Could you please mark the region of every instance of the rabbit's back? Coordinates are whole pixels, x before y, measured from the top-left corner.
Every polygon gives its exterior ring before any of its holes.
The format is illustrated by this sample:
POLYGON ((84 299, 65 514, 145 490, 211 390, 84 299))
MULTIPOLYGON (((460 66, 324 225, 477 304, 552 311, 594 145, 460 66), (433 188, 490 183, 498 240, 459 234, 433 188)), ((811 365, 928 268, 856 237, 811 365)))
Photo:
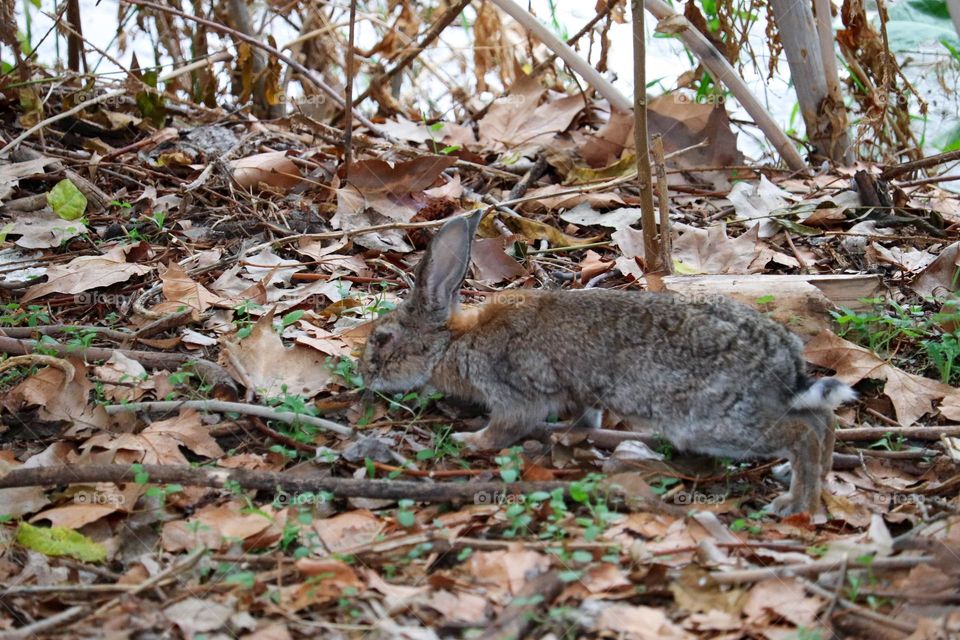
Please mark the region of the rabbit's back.
POLYGON ((718 418, 753 420, 783 410, 797 393, 809 385, 799 339, 777 323, 750 308, 721 297, 693 304, 671 294, 594 289, 562 292, 532 291, 500 295, 476 311, 453 319, 454 335, 446 369, 471 387, 463 394, 494 401, 544 403, 551 409, 593 406, 607 407, 620 414, 657 422, 698 421, 718 418))

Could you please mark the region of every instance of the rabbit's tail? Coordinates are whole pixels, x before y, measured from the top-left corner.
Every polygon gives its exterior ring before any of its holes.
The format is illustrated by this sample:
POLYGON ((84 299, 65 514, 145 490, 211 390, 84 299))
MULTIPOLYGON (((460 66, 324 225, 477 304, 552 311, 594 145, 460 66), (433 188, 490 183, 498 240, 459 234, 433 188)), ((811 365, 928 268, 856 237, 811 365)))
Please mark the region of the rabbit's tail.
POLYGON ((791 405, 791 409, 824 410, 833 411, 841 405, 857 399, 857 393, 849 386, 836 378, 820 378, 814 382, 805 390, 797 394, 794 398, 791 405))

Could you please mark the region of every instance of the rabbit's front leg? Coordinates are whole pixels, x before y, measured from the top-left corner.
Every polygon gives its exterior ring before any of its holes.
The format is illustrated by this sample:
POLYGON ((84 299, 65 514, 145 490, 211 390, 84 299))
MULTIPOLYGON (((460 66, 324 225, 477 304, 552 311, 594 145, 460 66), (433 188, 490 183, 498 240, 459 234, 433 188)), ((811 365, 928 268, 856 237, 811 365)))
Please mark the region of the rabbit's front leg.
POLYGON ((496 450, 511 446, 522 440, 529 434, 536 429, 537 420, 530 420, 525 417, 510 416, 493 413, 485 427, 477 432, 469 433, 459 433, 453 434, 453 438, 474 450, 496 450))

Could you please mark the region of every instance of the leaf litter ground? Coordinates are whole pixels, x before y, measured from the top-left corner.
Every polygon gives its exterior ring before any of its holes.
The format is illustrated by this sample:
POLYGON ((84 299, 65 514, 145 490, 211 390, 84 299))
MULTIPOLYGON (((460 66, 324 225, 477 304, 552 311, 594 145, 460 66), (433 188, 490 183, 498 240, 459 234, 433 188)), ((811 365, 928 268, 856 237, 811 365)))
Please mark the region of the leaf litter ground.
POLYGON ((660 284, 687 296, 729 294, 787 323, 805 339, 809 363, 856 386, 861 402, 841 411, 836 461, 823 493, 825 513, 778 519, 761 511, 783 482, 773 463, 695 459, 655 439, 625 440, 611 415, 597 437, 563 434, 508 450, 478 454, 462 451, 450 433, 482 424, 477 410, 422 392, 366 397, 354 362, 370 321, 402 301, 419 253, 443 218, 520 197, 523 201, 491 211, 482 223, 463 300, 474 305, 495 291, 517 288, 646 287, 637 195, 629 120, 603 117, 580 97, 559 97, 524 79, 473 128, 456 125, 432 127, 398 118, 382 123, 392 142, 357 132, 358 157, 346 181, 328 129, 304 117, 257 123, 219 124, 211 112, 191 112, 127 152, 133 138, 84 147, 74 140, 27 142, 0 164, 0 201, 4 218, 3 422, 0 472, 84 467, 98 472, 82 483, 68 476, 1 489, 0 628, 15 629, 67 612, 52 629, 75 637, 170 632, 189 637, 437 637, 826 638, 836 636, 935 638, 960 624, 955 606, 960 569, 957 505, 960 447, 960 311, 956 303, 958 198, 932 185, 894 184, 896 210, 864 207, 847 170, 807 177, 743 164, 730 125, 707 106, 653 101, 669 154, 709 138, 711 144, 668 160, 674 272, 660 284), (297 490, 249 479, 281 470, 297 490), (431 486, 452 483, 454 494, 431 498, 431 486), (392 485, 389 496, 362 487, 392 485))

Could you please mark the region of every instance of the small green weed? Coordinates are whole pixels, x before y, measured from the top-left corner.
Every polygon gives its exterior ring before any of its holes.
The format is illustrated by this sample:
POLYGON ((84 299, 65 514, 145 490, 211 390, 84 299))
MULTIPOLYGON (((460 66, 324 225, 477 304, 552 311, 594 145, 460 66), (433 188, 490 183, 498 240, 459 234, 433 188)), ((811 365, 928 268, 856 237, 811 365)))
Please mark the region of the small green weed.
POLYGON ((902 305, 894 301, 878 299, 866 299, 874 306, 870 312, 860 312, 845 308, 838 312, 831 312, 839 327, 840 336, 866 347, 903 369, 924 375, 934 376, 944 383, 956 385, 960 379, 960 300, 949 301, 940 312, 929 312, 920 304, 902 305))

